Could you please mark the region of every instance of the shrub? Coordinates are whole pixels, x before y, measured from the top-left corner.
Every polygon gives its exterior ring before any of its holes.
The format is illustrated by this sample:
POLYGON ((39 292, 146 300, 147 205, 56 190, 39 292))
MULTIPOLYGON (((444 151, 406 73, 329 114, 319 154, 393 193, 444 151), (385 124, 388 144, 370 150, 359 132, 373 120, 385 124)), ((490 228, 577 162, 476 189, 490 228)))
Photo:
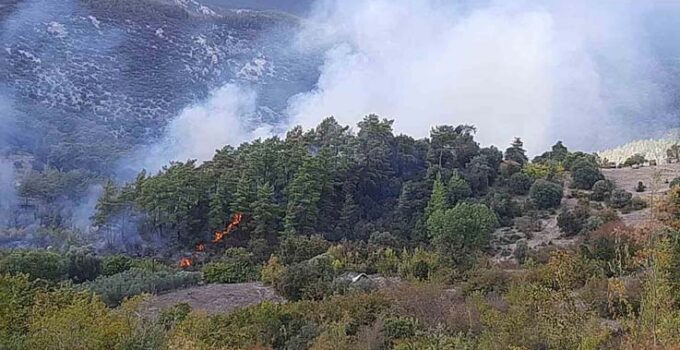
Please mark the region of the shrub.
POLYGON ((633 211, 641 210, 647 208, 648 206, 647 202, 643 199, 639 197, 632 197, 630 205, 630 209, 633 211))
POLYGON ((109 276, 101 276, 92 281, 81 284, 81 289, 86 289, 97 293, 107 305, 113 306, 117 305, 126 298, 145 293, 156 293, 195 285, 199 282, 201 277, 200 273, 183 271, 177 272, 160 271, 154 272, 148 270, 137 268, 131 268, 131 269, 115 275, 109 276))
POLYGON ((275 283, 274 287, 281 295, 290 300, 299 300, 306 299, 319 300, 330 294, 332 290, 331 284, 335 276, 333 268, 329 257, 322 256, 314 259, 289 266, 282 274, 280 279, 275 283))
POLYGON ((526 260, 528 253, 529 249, 528 244, 526 240, 522 239, 516 243, 516 246, 513 252, 513 255, 516 260, 519 264, 523 264, 526 260))
POLYGON ((583 231, 590 216, 590 210, 588 205, 579 204, 574 210, 562 210, 560 214, 557 217, 557 223, 561 230, 568 236, 572 236, 580 233, 583 231))
POLYGON ((532 186, 530 190, 530 197, 531 199, 539 209, 547 209, 559 207, 563 194, 563 189, 560 185, 543 180, 537 180, 532 186))
POLYGON ((677 177, 675 178, 670 182, 669 187, 680 186, 680 177, 677 177))
POLYGON ((331 244, 320 236, 311 236, 287 235, 280 244, 279 250, 277 255, 285 265, 295 264, 309 259, 326 252, 330 245, 331 244))
POLYGON ((110 276, 129 270, 132 266, 132 258, 125 255, 112 255, 103 257, 101 262, 102 268, 102 274, 106 276, 110 276))
POLYGON ((609 206, 613 208, 619 209, 623 208, 627 206, 631 203, 632 197, 632 193, 618 188, 613 191, 609 202, 609 206))
POLYGON ((202 270, 204 281, 208 283, 237 283, 253 281, 257 280, 260 272, 258 267, 253 261, 252 254, 247 251, 243 248, 229 248, 220 261, 212 262, 204 266, 202 270))
POLYGON ((262 281, 266 284, 270 285, 274 285, 278 281, 279 281, 286 269, 286 267, 280 263, 278 258, 276 256, 272 255, 265 265, 261 270, 260 276, 262 281))
POLYGON ((416 319, 403 317, 397 318, 390 318, 384 321, 384 327, 385 335, 389 340, 393 340, 406 339, 411 338, 415 336, 418 329, 418 324, 416 319))
POLYGON ((646 187, 642 181, 639 181, 635 189, 636 192, 644 192, 646 189, 646 187))
POLYGON ((643 155, 639 154, 635 154, 627 158, 624 162, 624 166, 642 165, 643 164, 647 161, 643 155))
POLYGON ((23 349, 23 343, 25 335, 28 331, 29 321, 31 314, 31 309, 35 295, 38 290, 29 280, 28 275, 20 275, 16 276, 6 275, 0 275, 0 349, 23 349))
POLYGON ((517 216, 521 214, 521 210, 518 204, 513 200, 511 195, 507 193, 498 191, 491 191, 484 199, 484 203, 495 212, 499 220, 500 226, 508 226, 512 225, 512 220, 517 216))
POLYGON ((191 306, 186 303, 179 303, 173 306, 162 310, 159 315, 157 322, 163 326, 166 330, 170 330, 180 323, 186 319, 192 310, 191 306))
POLYGON ((27 274, 31 280, 42 279, 53 282, 65 280, 68 276, 67 265, 67 261, 58 253, 46 250, 20 250, 11 252, 0 261, 0 274, 7 273, 14 275, 23 274, 27 274))
POLYGON ((369 238, 369 244, 381 247, 385 247, 396 248, 403 246, 403 242, 392 234, 388 232, 373 232, 369 238))
POLYGON ((512 175, 508 181, 508 185, 512 193, 518 195, 524 195, 528 193, 534 181, 532 177, 522 172, 512 175))
POLYGON ((464 286, 463 291, 466 295, 470 295, 475 292, 479 292, 486 294, 493 292, 501 294, 507 291, 510 280, 510 275, 505 271, 499 268, 496 267, 492 268, 479 268, 472 271, 471 272, 464 286))
POLYGON ((597 181, 604 180, 604 177, 600 171, 596 166, 586 165, 572 169, 571 175, 574 187, 579 189, 588 190, 592 188, 597 181))
POLYGON ((101 272, 101 260, 91 253, 79 250, 72 251, 67 254, 67 272, 70 279, 75 283, 80 283, 92 280, 98 277, 101 272))
POLYGON ((615 187, 613 182, 606 180, 600 180, 594 183, 592 190, 591 199, 597 201, 604 201, 609 200, 611 194, 615 187))

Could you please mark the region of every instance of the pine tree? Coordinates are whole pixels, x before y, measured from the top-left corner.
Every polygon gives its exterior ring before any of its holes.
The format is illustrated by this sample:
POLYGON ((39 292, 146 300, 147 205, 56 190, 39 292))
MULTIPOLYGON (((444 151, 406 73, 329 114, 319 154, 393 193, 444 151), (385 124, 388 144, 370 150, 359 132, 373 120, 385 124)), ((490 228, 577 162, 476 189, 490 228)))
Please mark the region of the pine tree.
POLYGON ((319 212, 318 204, 321 196, 321 187, 318 179, 319 171, 317 158, 309 157, 303 164, 293 180, 286 189, 288 200, 284 226, 286 233, 295 234, 310 234, 315 231, 319 212))
POLYGON ((109 220, 117 211, 119 207, 118 196, 118 191, 113 181, 109 180, 103 185, 103 191, 97 202, 95 207, 96 211, 94 217, 93 216, 95 226, 103 226, 107 224, 109 220))
POLYGON ((252 205, 252 219, 254 226, 254 235, 259 238, 265 238, 269 236, 275 235, 278 229, 278 207, 274 199, 274 187, 268 183, 258 186, 256 198, 255 202, 252 205))
POLYGON ((359 208, 354 199, 354 195, 352 190, 347 185, 344 191, 345 197, 340 213, 340 221, 338 227, 338 231, 340 231, 341 237, 347 238, 352 236, 351 232, 359 219, 359 208))
POLYGON ((463 200, 471 196, 472 192, 470 185, 465 179, 460 176, 458 172, 454 172, 449 180, 447 188, 448 190, 448 201, 450 205, 454 205, 463 200))
POLYGON ((425 214, 426 218, 430 217, 434 213, 440 210, 443 211, 448 208, 447 192, 440 175, 438 174, 433 185, 432 194, 425 210, 425 214))
POLYGON ((526 155, 526 150, 523 149, 523 143, 519 137, 516 137, 510 147, 506 149, 505 155, 505 159, 508 160, 514 161, 522 165, 523 165, 529 161, 526 155))

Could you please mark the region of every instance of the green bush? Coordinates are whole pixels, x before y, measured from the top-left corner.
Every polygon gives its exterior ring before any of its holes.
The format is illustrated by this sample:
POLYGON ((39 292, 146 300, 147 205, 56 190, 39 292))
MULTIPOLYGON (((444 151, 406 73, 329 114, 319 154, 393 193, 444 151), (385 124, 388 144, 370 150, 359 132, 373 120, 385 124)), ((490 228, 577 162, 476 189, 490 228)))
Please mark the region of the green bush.
POLYGON ((102 258, 102 274, 105 276, 109 276, 113 275, 129 270, 132 266, 132 258, 125 255, 110 255, 102 258))
POLYGON ((670 182, 669 187, 680 186, 680 177, 677 177, 675 178, 670 182))
POLYGON ((470 295, 476 292, 480 292, 484 294, 495 292, 500 294, 505 292, 508 290, 510 279, 510 275, 505 271, 499 268, 496 267, 492 268, 479 268, 471 271, 464 286, 463 291, 466 295, 470 295))
POLYGON ((572 169, 571 178, 572 176, 572 183, 573 187, 580 189, 587 190, 591 189, 595 183, 599 181, 604 180, 604 177, 600 171, 596 166, 587 165, 581 166, 572 169))
POLYGON ((589 208, 585 205, 579 205, 573 210, 563 209, 557 217, 557 223, 559 228, 568 236, 572 236, 581 233, 586 227, 590 214, 589 208))
POLYGON ((298 263, 324 253, 330 247, 330 243, 321 236, 310 236, 288 235, 281 241, 277 257, 286 265, 298 263))
POLYGON ((251 253, 242 248, 229 248, 221 261, 213 262, 206 265, 202 270, 204 282, 212 283, 238 283, 258 280, 260 272, 260 267, 254 263, 251 253))
POLYGON ((646 160, 644 156, 640 154, 634 154, 634 155, 628 158, 624 161, 624 166, 643 165, 646 161, 646 160))
POLYGON ((591 199, 597 201, 607 201, 610 197, 612 192, 615 188, 614 183, 609 180, 600 180, 594 183, 592 190, 591 199))
POLYGON ((563 188, 558 184, 542 180, 537 180, 532 186, 530 190, 530 197, 538 209, 547 209, 559 207, 563 194, 563 188))
POLYGON ((92 291, 99 295, 106 304, 110 306, 117 305, 126 298, 145 293, 157 293, 195 285, 200 282, 201 276, 199 272, 189 272, 183 271, 177 272, 161 271, 153 272, 148 270, 137 268, 130 268, 132 269, 110 276, 101 276, 93 281, 87 282, 81 285, 81 288, 92 291))
POLYGON ((397 248, 403 246, 404 243, 398 238, 388 232, 373 232, 369 238, 369 244, 381 247, 397 248))
POLYGON ((400 318, 389 318, 384 321, 384 328, 385 336, 390 340, 395 340, 406 339, 411 338, 415 336, 418 329, 418 323, 416 319, 412 318, 398 317, 400 318))
POLYGON ((67 272, 70 279, 75 283, 80 283, 92 280, 98 277, 102 270, 101 260, 92 253, 80 250, 76 250, 68 253, 66 257, 67 259, 67 272))
POLYGON ((613 208, 620 209, 625 207, 631 204, 632 198, 632 193, 629 192, 618 188, 613 191, 609 202, 609 206, 613 208))
POLYGON ((186 303, 179 303, 173 306, 162 310, 158 317, 157 322, 165 328, 163 329, 169 330, 173 328, 180 323, 185 320, 192 310, 191 306, 186 303))
POLYGON ((648 207, 648 203, 643 199, 639 197, 633 197, 631 200, 630 206, 630 210, 635 211, 644 209, 648 207))
POLYGON ((0 349, 24 349, 23 345, 27 331, 28 333, 29 323, 34 297, 38 290, 34 286, 29 280, 27 275, 23 275, 13 276, 0 274, 0 349))
POLYGON ((512 193, 518 195, 524 195, 528 193, 534 181, 532 177, 522 172, 516 173, 512 175, 508 181, 508 185, 512 193))
POLYGON ((332 290, 332 284, 335 274, 329 257, 322 256, 317 258, 290 266, 283 272, 279 280, 275 282, 274 288, 284 297, 291 300, 301 300, 306 299, 319 300, 330 294, 332 290))
POLYGON ((444 257, 449 257, 459 263, 468 258, 470 254, 484 247, 489 243, 490 235, 499 224, 496 214, 484 204, 460 203, 453 208, 446 210, 438 210, 431 215, 427 222, 428 232, 432 238, 432 242, 444 257))
POLYGON ((27 274, 31 280, 40 279, 55 282, 64 280, 68 278, 67 262, 61 254, 47 250, 18 250, 12 252, 0 260, 0 274, 7 273, 14 275, 23 274, 27 274))

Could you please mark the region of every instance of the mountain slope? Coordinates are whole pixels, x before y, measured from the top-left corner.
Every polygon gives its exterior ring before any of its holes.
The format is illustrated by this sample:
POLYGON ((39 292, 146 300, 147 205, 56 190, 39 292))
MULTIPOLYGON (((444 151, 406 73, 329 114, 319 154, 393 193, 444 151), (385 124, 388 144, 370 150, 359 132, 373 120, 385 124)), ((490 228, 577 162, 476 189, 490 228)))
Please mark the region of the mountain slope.
POLYGON ((0 8, 0 93, 12 106, 12 118, 18 129, 8 142, 14 151, 21 150, 34 154, 39 161, 67 169, 84 167, 104 172, 107 163, 136 144, 151 142, 160 135, 165 124, 184 107, 206 97, 209 91, 229 82, 246 85, 259 92, 258 111, 251 119, 271 121, 278 120, 289 96, 312 86, 316 78, 312 57, 304 57, 290 49, 298 23, 295 17, 279 12, 214 9, 192 0, 70 0, 57 3, 39 0, 13 0, 0 8))

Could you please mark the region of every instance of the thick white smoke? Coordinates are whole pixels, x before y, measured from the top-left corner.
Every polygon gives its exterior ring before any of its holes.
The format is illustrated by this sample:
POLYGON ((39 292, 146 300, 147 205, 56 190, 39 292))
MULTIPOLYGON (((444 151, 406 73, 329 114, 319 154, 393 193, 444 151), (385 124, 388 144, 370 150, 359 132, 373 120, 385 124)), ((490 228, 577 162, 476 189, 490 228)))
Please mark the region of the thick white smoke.
POLYGON ((260 137, 265 137, 271 135, 271 126, 264 124, 256 128, 251 128, 248 119, 255 114, 256 106, 256 94, 248 89, 232 84, 227 84, 211 93, 208 99, 200 103, 185 108, 169 125, 163 139, 149 149, 145 149, 134 157, 133 163, 138 170, 143 168, 151 172, 158 170, 171 161, 184 161, 190 159, 196 159, 201 162, 211 159, 217 150, 228 144, 235 145, 260 137))
POLYGON ((587 149, 595 149, 615 137, 605 137, 613 132, 618 140, 622 138, 619 119, 623 116, 644 118, 652 105, 659 103, 659 90, 645 74, 652 62, 646 62, 637 38, 635 16, 646 8, 632 2, 548 2, 538 6, 531 2, 469 4, 465 2, 428 0, 324 0, 318 2, 300 35, 300 44, 304 49, 316 44, 327 51, 316 90, 293 97, 288 110, 292 121, 311 128, 323 117, 333 115, 342 123, 353 125, 366 114, 371 113, 394 119, 396 130, 416 136, 426 136, 433 125, 466 123, 478 126, 478 137, 482 143, 508 144, 515 135, 523 137, 529 150, 536 154, 559 138, 571 145, 587 149))

